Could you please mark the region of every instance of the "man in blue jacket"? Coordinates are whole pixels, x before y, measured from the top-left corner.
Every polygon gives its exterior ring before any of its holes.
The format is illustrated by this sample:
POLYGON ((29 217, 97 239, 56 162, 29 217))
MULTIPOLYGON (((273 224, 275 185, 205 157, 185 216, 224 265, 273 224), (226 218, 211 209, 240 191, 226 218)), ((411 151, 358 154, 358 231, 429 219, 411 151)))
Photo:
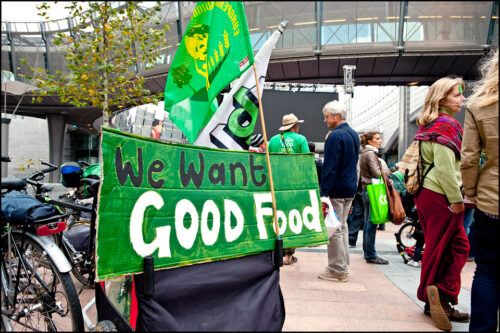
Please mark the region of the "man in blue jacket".
POLYGON ((331 202, 341 224, 340 228, 335 231, 329 240, 328 249, 328 265, 323 273, 318 274, 318 278, 333 281, 347 282, 349 259, 349 251, 347 217, 357 188, 357 173, 360 142, 358 134, 346 123, 347 112, 344 106, 338 101, 331 101, 324 106, 323 111, 325 124, 332 130, 325 141, 324 157, 320 187, 321 197, 327 197, 331 202))

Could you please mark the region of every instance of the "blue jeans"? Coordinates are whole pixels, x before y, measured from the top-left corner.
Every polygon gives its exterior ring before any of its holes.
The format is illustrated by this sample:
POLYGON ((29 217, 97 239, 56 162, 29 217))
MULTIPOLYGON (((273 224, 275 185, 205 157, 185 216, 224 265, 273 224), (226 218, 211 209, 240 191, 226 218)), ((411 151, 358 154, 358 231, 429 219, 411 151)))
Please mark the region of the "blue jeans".
POLYGON ((476 268, 473 279, 471 291, 471 314, 469 330, 472 332, 492 332, 497 330, 498 322, 497 318, 500 305, 500 252, 498 249, 500 242, 500 222, 487 216, 476 207, 475 220, 471 228, 470 238, 475 250, 475 256, 476 268))
POLYGON ((363 223, 364 219, 364 213, 363 202, 361 197, 356 196, 353 201, 352 206, 352 212, 349 216, 347 220, 348 227, 349 241, 349 245, 356 245, 357 240, 359 231, 363 223))
POLYGON ((364 188, 362 194, 364 210, 364 215, 363 238, 363 246, 364 256, 365 260, 375 259, 377 255, 375 248, 375 244, 377 225, 372 223, 370 219, 371 215, 371 211, 369 199, 368 194, 366 188, 364 188))
POLYGON ((464 212, 463 225, 464 229, 466 233, 467 237, 469 237, 470 227, 473 220, 474 208, 465 208, 464 212))

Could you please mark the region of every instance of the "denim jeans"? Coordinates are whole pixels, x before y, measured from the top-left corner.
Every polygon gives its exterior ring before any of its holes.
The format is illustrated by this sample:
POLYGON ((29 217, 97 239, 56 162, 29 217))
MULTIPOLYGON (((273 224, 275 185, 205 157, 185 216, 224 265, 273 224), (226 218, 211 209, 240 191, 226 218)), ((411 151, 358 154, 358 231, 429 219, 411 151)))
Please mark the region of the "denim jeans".
POLYGON ((356 245, 357 240, 359 231, 364 222, 364 211, 363 202, 361 197, 355 197, 352 204, 352 214, 350 214, 347 220, 348 227, 349 243, 351 245, 356 245))
POLYGON ((369 199, 368 194, 366 188, 364 188, 362 194, 364 209, 364 215, 363 238, 363 246, 364 256, 365 260, 375 259, 377 255, 375 248, 375 244, 377 225, 372 223, 370 219, 371 215, 371 211, 369 199))
POLYGON ((470 230, 471 224, 473 221, 473 216, 475 209, 473 208, 465 208, 464 212, 463 225, 464 229, 466 233, 467 237, 469 237, 470 230))
POLYGON ((473 279, 471 291, 471 314, 469 330, 472 332, 493 332, 497 330, 498 324, 498 313, 500 306, 500 252, 498 249, 500 242, 500 221, 490 218, 476 207, 475 220, 471 227, 470 238, 475 250, 475 256, 476 268, 473 279))
POLYGON ((348 266, 350 262, 349 253, 348 238, 347 219, 353 199, 349 198, 344 199, 340 198, 330 198, 333 207, 341 224, 340 228, 336 230, 330 238, 327 246, 328 266, 331 272, 338 274, 343 274, 348 273, 348 266))

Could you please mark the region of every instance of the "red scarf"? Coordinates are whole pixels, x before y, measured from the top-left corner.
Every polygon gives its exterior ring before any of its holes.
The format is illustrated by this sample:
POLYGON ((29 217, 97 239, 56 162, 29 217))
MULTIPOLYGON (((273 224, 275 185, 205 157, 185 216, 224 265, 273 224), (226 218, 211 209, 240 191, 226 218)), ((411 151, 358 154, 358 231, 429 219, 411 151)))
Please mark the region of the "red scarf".
POLYGON ((460 159, 460 154, 462 142, 463 130, 459 122, 452 117, 444 113, 440 112, 438 118, 433 122, 419 128, 414 140, 435 142, 444 145, 449 148, 452 149, 458 159, 460 159))

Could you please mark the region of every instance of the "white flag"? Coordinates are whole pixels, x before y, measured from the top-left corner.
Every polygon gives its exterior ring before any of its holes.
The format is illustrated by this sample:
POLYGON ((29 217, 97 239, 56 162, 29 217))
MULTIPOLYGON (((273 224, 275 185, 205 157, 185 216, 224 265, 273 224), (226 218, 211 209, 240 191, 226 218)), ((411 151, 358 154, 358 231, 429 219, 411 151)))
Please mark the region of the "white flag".
MULTIPOLYGON (((201 131, 194 143, 196 145, 223 149, 240 150, 248 150, 250 138, 253 132, 259 112, 259 108, 255 78, 253 66, 243 74, 238 80, 234 81, 230 92, 224 98, 219 108, 206 126, 201 131)), ((285 26, 280 26, 264 44, 255 57, 255 63, 259 80, 259 88, 261 96, 271 52, 282 32, 285 26)))

